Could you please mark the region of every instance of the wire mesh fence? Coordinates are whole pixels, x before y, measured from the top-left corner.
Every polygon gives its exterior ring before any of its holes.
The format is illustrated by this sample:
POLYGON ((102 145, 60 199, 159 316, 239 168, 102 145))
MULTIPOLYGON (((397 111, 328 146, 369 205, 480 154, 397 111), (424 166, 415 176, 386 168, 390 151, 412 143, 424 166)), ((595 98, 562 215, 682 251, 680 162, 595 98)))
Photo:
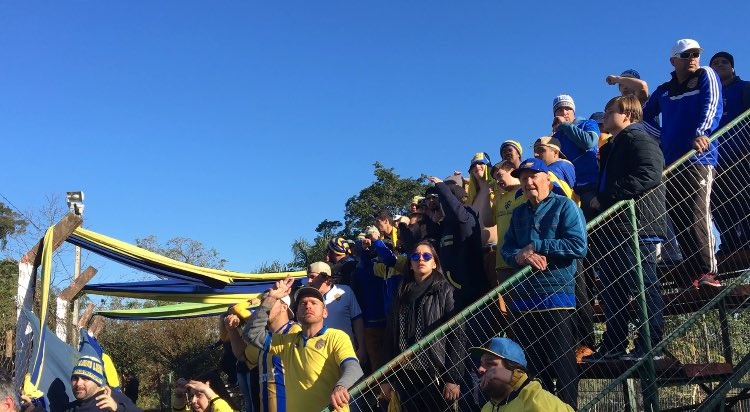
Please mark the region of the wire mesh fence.
MULTIPOLYGON (((467 347, 485 345, 493 336, 507 336, 519 342, 526 352, 530 376, 541 380, 543 387, 579 410, 649 410, 659 405, 662 409, 685 410, 709 401, 712 393, 736 398, 738 408, 745 402, 743 389, 718 390, 720 382, 747 382, 746 363, 750 366, 749 318, 744 311, 748 306, 750 255, 750 198, 744 176, 750 175, 750 121, 747 114, 714 137, 722 160, 716 170, 689 162, 689 155, 665 172, 662 183, 634 201, 621 202, 588 224, 588 254, 577 262, 577 268, 560 275, 557 285, 543 271, 525 267, 484 297, 424 337, 352 389, 352 410, 371 411, 385 410, 389 402, 398 402, 403 410, 478 410, 488 399, 479 391, 478 361, 469 354, 467 347), (577 286, 575 307, 545 307, 553 297, 571 293, 577 286), (459 384, 460 393, 457 401, 447 401, 450 384, 459 384), (583 358, 581 351, 596 345, 599 352, 583 358), (501 296, 510 309, 502 311, 498 301, 501 296), (661 244, 656 237, 678 240, 661 244), (534 307, 517 303, 535 301, 534 307)), ((576 259, 553 257, 549 261, 558 266, 576 265, 576 259)))

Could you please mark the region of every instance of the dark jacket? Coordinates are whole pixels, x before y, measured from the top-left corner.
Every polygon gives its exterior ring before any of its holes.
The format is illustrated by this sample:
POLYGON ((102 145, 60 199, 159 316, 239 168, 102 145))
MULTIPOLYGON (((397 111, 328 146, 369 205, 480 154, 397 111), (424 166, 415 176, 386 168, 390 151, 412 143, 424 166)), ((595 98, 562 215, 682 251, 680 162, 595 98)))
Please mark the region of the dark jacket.
MULTIPOLYGON (((98 393, 89 398, 82 400, 75 400, 67 405, 64 410, 66 412, 97 412, 102 410, 95 405, 97 404, 96 397, 100 395, 98 393)), ((117 412, 142 412, 128 397, 118 390, 112 390, 112 397, 117 403, 117 412)))
MULTIPOLYGON (((419 350, 418 355, 423 361, 410 363, 425 365, 432 368, 429 373, 442 373, 449 372, 442 378, 449 383, 460 383, 464 370, 463 360, 466 356, 466 338, 462 327, 458 327, 451 330, 447 336, 439 337, 437 341, 427 349, 427 354, 419 350), (423 359, 425 355, 429 359, 423 359)), ((424 325, 424 336, 433 331, 457 313, 453 293, 454 287, 445 279, 436 279, 432 285, 418 301, 417 306, 421 314, 424 325)), ((402 307, 402 299, 408 283, 402 282, 390 307, 386 325, 383 353, 386 359, 390 360, 400 353, 399 343, 401 330, 399 323, 399 313, 402 307)), ((406 343, 410 346, 416 342, 410 341, 406 343)))
POLYGON ((460 202, 445 183, 439 183, 435 185, 445 217, 440 223, 440 240, 438 253, 440 257, 443 270, 447 278, 457 290, 459 307, 465 307, 477 300, 490 290, 490 286, 484 273, 483 256, 481 237, 481 229, 476 211, 460 202))
MULTIPOLYGON (((658 141, 648 133, 647 128, 641 123, 636 123, 627 127, 600 149, 600 167, 598 199, 604 210, 621 200, 636 199, 636 213, 640 238, 651 238, 658 237, 664 239, 666 230, 664 218, 666 214, 665 199, 665 186, 661 185, 664 166, 664 158, 658 141)), ((632 232, 627 212, 618 212, 612 222, 623 235, 632 232)))

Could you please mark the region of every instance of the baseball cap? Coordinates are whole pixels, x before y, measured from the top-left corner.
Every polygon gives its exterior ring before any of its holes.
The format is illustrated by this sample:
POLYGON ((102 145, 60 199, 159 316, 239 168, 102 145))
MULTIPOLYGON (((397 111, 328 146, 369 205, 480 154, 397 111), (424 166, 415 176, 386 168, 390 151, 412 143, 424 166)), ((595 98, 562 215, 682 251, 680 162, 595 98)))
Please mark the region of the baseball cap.
POLYGON ((322 293, 318 289, 308 286, 306 286, 301 288, 296 292, 295 297, 295 301, 298 306, 302 298, 309 297, 313 297, 321 301, 325 308, 325 300, 322 293))
POLYGON ((470 167, 472 167, 476 164, 484 164, 492 168, 492 164, 488 154, 484 152, 479 152, 474 155, 471 160, 470 167))
POLYGON ((527 363, 523 349, 517 343, 510 339, 502 337, 491 338, 489 343, 483 347, 473 347, 468 350, 473 356, 480 356, 486 353, 517 363, 525 368, 527 367, 527 363))
POLYGON ((602 125, 604 120, 603 118, 604 116, 604 112, 595 112, 590 116, 589 120, 594 120, 598 125, 602 125))
POLYGON ((698 49, 702 54, 703 50, 699 44, 696 40, 690 39, 680 39, 674 44, 672 48, 670 57, 675 57, 681 53, 693 49, 698 49))
POLYGON ((511 172, 511 176, 518 178, 523 170, 531 170, 537 172, 541 172, 548 173, 549 170, 545 162, 539 159, 535 158, 530 158, 521 162, 520 166, 516 169, 511 172))
POLYGON ((623 71, 620 76, 623 77, 629 77, 639 79, 641 78, 639 73, 637 70, 633 69, 628 69, 624 71, 623 71))
POLYGON ((557 151, 558 151, 560 158, 567 159, 567 158, 561 150, 560 146, 561 146, 559 139, 553 137, 545 136, 536 140, 533 147, 541 146, 548 147, 557 151))
POLYGON ((316 273, 331 276, 332 274, 331 268, 329 264, 325 262, 314 262, 308 266, 307 273, 316 273))

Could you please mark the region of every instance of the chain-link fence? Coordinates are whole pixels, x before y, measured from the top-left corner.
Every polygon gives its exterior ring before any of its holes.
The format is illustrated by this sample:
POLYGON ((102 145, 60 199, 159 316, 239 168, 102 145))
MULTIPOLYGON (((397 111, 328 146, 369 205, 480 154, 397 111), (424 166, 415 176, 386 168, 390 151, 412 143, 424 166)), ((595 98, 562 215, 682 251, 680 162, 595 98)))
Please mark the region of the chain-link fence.
MULTIPOLYGON (((747 330, 750 320, 744 312, 750 301, 749 270, 750 206, 746 176, 750 176, 749 116, 745 114, 714 137, 723 161, 716 170, 689 162, 688 155, 666 172, 660 185, 633 201, 620 202, 588 224, 588 255, 580 261, 574 277, 569 270, 555 282, 540 271, 525 267, 488 294, 415 343, 352 389, 352 410, 381 411, 389 401, 400 403, 402 410, 478 410, 487 400, 478 389, 477 362, 465 348, 486 345, 492 336, 508 336, 518 341, 526 351, 531 376, 541 379, 544 387, 580 410, 649 410, 656 405, 677 410, 696 407, 712 394, 743 395, 743 390, 715 391, 720 382, 748 380, 742 369, 750 351, 747 330), (576 291, 576 308, 560 304, 549 306, 551 299, 570 295, 576 286, 584 291, 576 291), (595 342, 601 350, 592 357, 576 358, 576 351, 595 342), (456 402, 444 400, 450 383, 460 384, 460 397, 456 402), (666 236, 678 240, 658 245, 660 221, 670 225, 666 236), (520 310, 500 311, 497 297, 502 296, 510 306, 520 310), (723 244, 717 255, 717 234, 723 244)), ((558 259, 553 263, 559 266, 574 264, 573 260, 558 259)))

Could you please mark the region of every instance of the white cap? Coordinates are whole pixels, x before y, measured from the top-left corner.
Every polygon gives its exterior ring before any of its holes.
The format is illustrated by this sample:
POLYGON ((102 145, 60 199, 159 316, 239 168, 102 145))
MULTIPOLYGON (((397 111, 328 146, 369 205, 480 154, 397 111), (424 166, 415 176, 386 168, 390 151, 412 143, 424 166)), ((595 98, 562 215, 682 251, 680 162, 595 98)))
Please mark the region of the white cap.
POLYGON ((679 54, 688 50, 694 49, 698 49, 702 54, 703 50, 699 44, 696 40, 690 39, 679 39, 672 48, 670 57, 675 57, 679 54))

